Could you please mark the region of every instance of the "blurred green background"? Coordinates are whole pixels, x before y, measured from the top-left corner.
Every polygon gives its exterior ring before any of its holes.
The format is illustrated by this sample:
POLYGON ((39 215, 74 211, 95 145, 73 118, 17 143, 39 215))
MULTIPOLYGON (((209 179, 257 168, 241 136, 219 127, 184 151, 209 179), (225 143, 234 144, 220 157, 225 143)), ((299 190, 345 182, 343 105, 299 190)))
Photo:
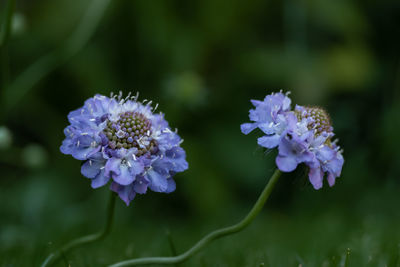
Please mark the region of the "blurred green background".
POLYGON ((400 266, 400 137, 400 2, 395 0, 365 1, 335 0, 234 1, 212 0, 184 1, 112 0, 16 0, 8 39, 5 29, 9 0, 0 2, 0 18, 2 23, 0 95, 0 266, 39 266, 47 255, 71 239, 102 229, 109 188, 92 190, 88 180, 80 174, 80 162, 59 152, 68 112, 81 106, 86 99, 97 93, 140 91, 141 99, 150 99, 157 103, 172 127, 179 128, 190 169, 176 176, 177 190, 172 194, 149 193, 136 198, 129 207, 118 199, 114 229, 104 241, 80 248, 68 254, 59 266, 102 266, 132 257, 172 255, 166 232, 170 232, 177 251, 183 252, 210 230, 235 223, 248 212, 274 170, 275 151, 267 153, 256 145, 257 132, 245 137, 240 131, 240 124, 248 121, 249 99, 261 99, 272 91, 290 90, 293 103, 324 106, 330 112, 339 144, 344 148, 345 166, 336 186, 316 191, 308 184, 303 170, 283 175, 262 213, 250 227, 240 233, 215 242, 182 266, 400 266))

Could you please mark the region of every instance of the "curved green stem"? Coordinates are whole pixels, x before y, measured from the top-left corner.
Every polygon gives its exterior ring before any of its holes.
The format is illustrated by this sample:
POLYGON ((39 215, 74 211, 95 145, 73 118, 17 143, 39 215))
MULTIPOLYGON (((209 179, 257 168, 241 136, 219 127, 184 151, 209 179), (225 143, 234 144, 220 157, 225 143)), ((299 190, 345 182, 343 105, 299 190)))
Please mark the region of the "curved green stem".
POLYGON ((50 266, 57 262, 67 253, 71 250, 80 246, 100 240, 104 238, 110 232, 112 225, 114 215, 114 211, 116 195, 114 192, 111 192, 108 206, 106 222, 104 229, 101 232, 76 239, 70 242, 65 245, 60 249, 54 253, 50 254, 42 264, 41 267, 50 266))
POLYGON ((191 248, 184 253, 174 257, 156 257, 142 258, 123 261, 109 266, 110 267, 117 267, 138 265, 159 264, 174 264, 183 262, 191 257, 198 252, 207 245, 214 240, 240 231, 250 224, 259 213, 262 209, 264 205, 271 193, 276 183, 281 175, 281 171, 276 170, 268 183, 259 197, 257 201, 251 210, 244 219, 235 225, 224 228, 214 231, 207 235, 199 241, 191 248))

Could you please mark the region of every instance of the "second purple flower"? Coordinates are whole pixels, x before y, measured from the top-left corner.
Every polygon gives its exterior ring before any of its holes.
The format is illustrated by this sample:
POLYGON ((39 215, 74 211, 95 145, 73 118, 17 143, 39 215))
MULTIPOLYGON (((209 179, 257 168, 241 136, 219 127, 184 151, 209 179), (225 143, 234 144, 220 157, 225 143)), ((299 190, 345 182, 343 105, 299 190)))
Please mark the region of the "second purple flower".
POLYGON ((304 163, 309 169, 309 180, 315 189, 320 189, 323 184, 323 178, 326 176, 329 185, 333 187, 336 178, 340 176, 344 160, 342 155, 342 151, 337 144, 337 140, 333 140, 334 134, 330 119, 327 113, 324 109, 317 107, 308 107, 296 105, 295 109, 290 109, 291 101, 288 95, 281 92, 267 95, 263 101, 253 100, 251 101, 255 108, 250 110, 249 118, 253 122, 241 124, 241 130, 245 135, 258 128, 265 134, 258 139, 258 144, 263 147, 270 149, 277 147, 279 152, 276 161, 278 169, 284 172, 290 172, 296 169, 299 164, 304 163))

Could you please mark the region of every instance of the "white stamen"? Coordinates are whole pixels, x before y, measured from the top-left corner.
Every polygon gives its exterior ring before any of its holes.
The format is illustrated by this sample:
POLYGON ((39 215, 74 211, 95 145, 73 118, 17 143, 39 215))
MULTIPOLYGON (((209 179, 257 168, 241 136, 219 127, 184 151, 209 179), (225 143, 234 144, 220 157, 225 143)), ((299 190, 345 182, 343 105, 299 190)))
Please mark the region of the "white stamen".
POLYGON ((77 142, 77 147, 79 147, 80 143, 79 139, 77 142))
POLYGON ((127 161, 127 165, 131 168, 132 166, 129 161, 127 161))
POLYGON ((84 132, 80 134, 83 136, 88 135, 88 133, 84 132))
POLYGON ((130 97, 131 95, 131 93, 130 91, 125 99, 126 102, 130 97))
POLYGON ((134 97, 134 100, 137 101, 139 96, 139 92, 138 91, 134 97))
POLYGON ((89 165, 92 166, 92 160, 89 160, 89 165))
POLYGON ((116 133, 117 137, 122 138, 125 136, 125 132, 121 130, 120 130, 116 133))

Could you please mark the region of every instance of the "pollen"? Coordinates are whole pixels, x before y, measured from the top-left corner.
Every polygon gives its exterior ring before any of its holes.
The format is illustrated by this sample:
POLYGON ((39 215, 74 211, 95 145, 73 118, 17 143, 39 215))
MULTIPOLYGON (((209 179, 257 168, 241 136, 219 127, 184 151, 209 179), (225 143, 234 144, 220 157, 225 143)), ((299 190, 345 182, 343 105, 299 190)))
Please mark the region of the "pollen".
POLYGON ((136 156, 140 156, 149 152, 153 154, 157 152, 157 145, 156 141, 151 138, 152 131, 151 128, 151 121, 146 118, 143 114, 136 112, 125 112, 120 115, 118 121, 112 121, 108 120, 106 128, 103 131, 108 139, 108 144, 110 148, 114 149, 118 149, 122 148, 129 149, 134 147, 137 148, 136 156))
POLYGON ((319 107, 305 107, 303 111, 296 111, 296 116, 297 114, 298 119, 304 119, 302 118, 310 119, 307 128, 311 130, 314 130, 317 136, 322 134, 323 132, 330 133, 333 131, 333 127, 331 125, 331 121, 329 116, 327 112, 323 109, 319 107))

